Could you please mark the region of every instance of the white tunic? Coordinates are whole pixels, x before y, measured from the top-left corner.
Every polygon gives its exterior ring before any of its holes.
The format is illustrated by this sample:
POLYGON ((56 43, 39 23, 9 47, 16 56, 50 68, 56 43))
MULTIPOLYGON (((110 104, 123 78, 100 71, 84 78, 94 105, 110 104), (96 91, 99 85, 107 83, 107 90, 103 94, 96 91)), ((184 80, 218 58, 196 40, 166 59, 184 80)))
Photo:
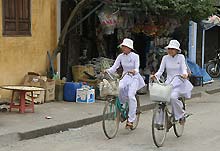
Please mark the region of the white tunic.
POLYGON ((144 87, 145 83, 143 79, 139 73, 139 68, 140 64, 139 59, 139 55, 133 52, 131 52, 128 54, 127 55, 123 53, 119 54, 114 63, 112 67, 109 69, 107 70, 111 73, 115 73, 117 69, 118 69, 121 64, 123 68, 123 74, 129 71, 134 70, 136 71, 134 72, 136 72, 134 76, 131 77, 137 79, 138 79, 138 85, 137 90, 142 89, 140 88, 144 87))
POLYGON ((124 105, 127 100, 129 104, 128 121, 131 122, 135 121, 136 117, 137 100, 136 99, 135 95, 137 91, 138 90, 143 87, 144 87, 145 83, 143 79, 139 73, 139 64, 140 66, 139 59, 139 55, 134 53, 135 52, 131 52, 128 54, 127 55, 123 53, 119 55, 118 56, 115 61, 112 67, 109 69, 107 70, 111 73, 114 73, 118 69, 121 64, 123 68, 123 74, 124 74, 129 71, 134 70, 135 70, 135 75, 131 76, 130 75, 126 75, 120 80, 119 85, 119 95, 120 103, 124 105))
POLYGON ((184 79, 184 80, 177 77, 173 79, 174 76, 176 75, 180 75, 187 74, 187 68, 185 60, 185 58, 182 54, 178 54, 173 57, 169 55, 165 55, 162 59, 160 67, 158 71, 155 75, 157 78, 161 78, 160 77, 165 70, 166 68, 167 77, 166 84, 171 84, 173 87, 173 92, 179 92, 179 93, 187 98, 190 98, 191 96, 191 92, 193 88, 192 84, 186 79, 184 79))

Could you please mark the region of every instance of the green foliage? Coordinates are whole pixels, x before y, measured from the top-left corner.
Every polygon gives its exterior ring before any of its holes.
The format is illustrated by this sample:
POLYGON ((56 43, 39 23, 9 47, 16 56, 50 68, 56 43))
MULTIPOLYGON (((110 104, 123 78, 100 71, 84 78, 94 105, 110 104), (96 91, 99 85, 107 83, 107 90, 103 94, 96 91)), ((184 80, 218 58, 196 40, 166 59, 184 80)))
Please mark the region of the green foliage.
POLYGON ((144 7, 144 8, 149 14, 156 15, 164 15, 173 17, 178 18, 183 21, 188 21, 190 20, 199 21, 206 18, 216 12, 216 8, 213 6, 215 1, 216 0, 138 0, 132 0, 130 1, 136 5, 139 5, 139 7, 144 7))

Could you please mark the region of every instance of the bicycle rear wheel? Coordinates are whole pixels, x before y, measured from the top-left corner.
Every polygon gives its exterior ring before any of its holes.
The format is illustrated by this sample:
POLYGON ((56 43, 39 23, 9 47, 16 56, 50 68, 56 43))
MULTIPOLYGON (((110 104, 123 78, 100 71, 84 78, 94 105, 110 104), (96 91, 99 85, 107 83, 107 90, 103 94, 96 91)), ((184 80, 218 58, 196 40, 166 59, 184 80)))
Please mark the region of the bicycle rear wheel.
POLYGON ((136 96, 137 104, 136 114, 136 118, 134 122, 133 123, 133 127, 130 129, 132 130, 136 129, 138 125, 141 112, 140 109, 140 101, 138 96, 136 96))
MULTIPOLYGON (((179 121, 175 121, 174 124, 174 132, 177 137, 181 137, 183 133, 184 129, 185 122, 181 124, 180 123, 179 121)), ((178 99, 182 102, 183 106, 184 111, 185 109, 185 98, 181 97, 178 99)))
POLYGON ((167 119, 168 121, 167 114, 165 108, 166 108, 165 104, 157 104, 153 112, 152 125, 152 135, 154 143, 157 147, 161 147, 163 144, 165 140, 167 132, 167 119))
POLYGON ((106 137, 110 139, 115 137, 117 133, 119 126, 119 112, 116 105, 116 99, 114 98, 108 98, 106 102, 106 104, 103 111, 103 120, 102 124, 104 133, 105 133, 106 137))

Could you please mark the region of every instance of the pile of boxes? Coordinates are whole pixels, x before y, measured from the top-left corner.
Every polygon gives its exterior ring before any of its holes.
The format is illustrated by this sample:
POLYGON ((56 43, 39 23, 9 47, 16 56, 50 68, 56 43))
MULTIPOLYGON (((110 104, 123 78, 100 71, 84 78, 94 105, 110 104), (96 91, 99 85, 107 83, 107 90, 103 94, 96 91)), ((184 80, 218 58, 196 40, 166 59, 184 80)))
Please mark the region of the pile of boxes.
MULTIPOLYGON (((53 101, 55 98, 55 81, 51 79, 49 79, 45 76, 41 76, 33 74, 27 74, 26 76, 25 74, 23 85, 30 86, 41 87, 45 89, 45 91, 39 91, 34 92, 33 96, 34 100, 34 102, 38 104, 41 103, 47 102, 49 101, 53 101)), ((30 93, 26 93, 25 99, 27 100, 31 100, 31 95, 30 93)))

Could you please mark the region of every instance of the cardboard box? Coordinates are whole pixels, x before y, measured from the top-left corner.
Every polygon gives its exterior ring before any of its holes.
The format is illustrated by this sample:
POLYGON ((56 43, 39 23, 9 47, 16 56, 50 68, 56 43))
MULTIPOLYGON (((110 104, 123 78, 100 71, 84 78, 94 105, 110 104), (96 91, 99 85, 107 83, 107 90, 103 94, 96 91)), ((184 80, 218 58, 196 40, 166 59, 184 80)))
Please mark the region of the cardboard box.
POLYGON ((42 86, 45 81, 40 77, 42 76, 32 75, 25 75, 23 84, 27 86, 31 86, 42 87, 42 86))
POLYGON ((95 101, 95 89, 87 89, 79 88, 81 89, 77 89, 76 96, 76 102, 83 103, 94 103, 95 101))
POLYGON ((43 87, 46 91, 46 93, 45 102, 55 100, 55 80, 50 79, 46 79, 48 80, 44 83, 43 87))
POLYGON ((23 84, 29 86, 33 86, 40 87, 44 88, 46 92, 45 93, 45 102, 55 100, 55 80, 49 79, 45 76, 29 75, 25 75, 23 84))
MULTIPOLYGON (((45 101, 45 91, 35 91, 34 93, 33 91, 33 95, 34 103, 37 104, 43 104, 45 101)), ((31 102, 32 100, 30 91, 29 93, 28 91, 25 95, 25 99, 31 102)))

